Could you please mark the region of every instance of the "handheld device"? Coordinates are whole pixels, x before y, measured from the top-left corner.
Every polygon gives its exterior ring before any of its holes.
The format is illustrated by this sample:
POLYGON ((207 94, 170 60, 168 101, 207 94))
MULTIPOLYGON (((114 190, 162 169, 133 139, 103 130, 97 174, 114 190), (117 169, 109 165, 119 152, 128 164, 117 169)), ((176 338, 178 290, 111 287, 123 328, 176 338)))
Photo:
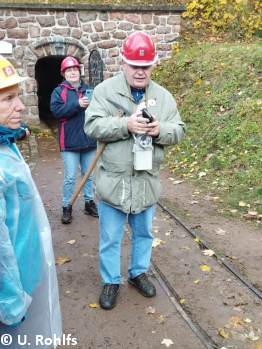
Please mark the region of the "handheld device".
POLYGON ((85 93, 85 96, 90 102, 93 94, 93 89, 87 89, 85 93))
POLYGON ((153 117, 146 108, 143 108, 142 111, 142 117, 147 119, 150 121, 148 121, 149 123, 153 122, 153 117))

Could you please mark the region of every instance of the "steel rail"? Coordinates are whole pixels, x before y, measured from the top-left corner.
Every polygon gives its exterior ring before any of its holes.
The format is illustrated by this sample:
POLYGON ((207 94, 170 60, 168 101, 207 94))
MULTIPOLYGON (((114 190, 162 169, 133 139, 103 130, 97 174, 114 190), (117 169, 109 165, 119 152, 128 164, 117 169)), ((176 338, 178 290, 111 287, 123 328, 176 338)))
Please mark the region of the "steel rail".
POLYGON ((237 271, 223 258, 218 256, 218 255, 215 250, 211 247, 197 234, 192 230, 185 225, 178 217, 160 202, 157 202, 158 206, 171 217, 190 234, 194 239, 198 238, 199 240, 199 245, 201 249, 210 249, 214 251, 215 252, 212 257, 213 257, 217 260, 230 272, 244 285, 254 294, 261 300, 262 300, 262 292, 252 284, 242 275, 237 271))
POLYGON ((180 304, 179 302, 181 298, 174 289, 171 285, 168 280, 159 268, 154 261, 151 261, 151 270, 161 287, 167 295, 169 299, 179 314, 190 328, 192 331, 199 339, 205 347, 207 349, 217 349, 222 347, 218 344, 213 341, 213 340, 201 326, 197 322, 192 320, 190 312, 185 310, 180 304))

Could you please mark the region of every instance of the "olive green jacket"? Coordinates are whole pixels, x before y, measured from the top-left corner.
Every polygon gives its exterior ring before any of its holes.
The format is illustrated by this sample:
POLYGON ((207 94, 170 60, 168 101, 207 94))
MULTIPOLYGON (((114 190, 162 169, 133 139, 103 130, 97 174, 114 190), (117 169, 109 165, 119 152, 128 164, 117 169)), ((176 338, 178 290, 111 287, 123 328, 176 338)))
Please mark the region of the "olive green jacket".
POLYGON ((98 162, 96 169, 96 191, 99 199, 120 210, 126 213, 138 213, 142 211, 156 203, 159 197, 161 188, 159 176, 160 166, 164 156, 163 145, 169 145, 178 143, 184 136, 185 128, 184 124, 181 120, 174 98, 167 90, 151 80, 146 90, 145 99, 149 112, 155 116, 159 122, 160 126, 160 133, 158 137, 153 139, 153 165, 152 170, 142 171, 136 171, 133 166, 134 156, 132 151, 134 143, 133 136, 129 133, 127 125, 128 117, 136 111, 137 107, 131 94, 130 89, 122 72, 112 78, 108 79, 96 86, 89 108, 86 109, 85 126, 85 131, 87 135, 98 140, 98 147, 102 143, 107 143, 104 151, 98 162), (125 114, 120 117, 121 112, 125 114))

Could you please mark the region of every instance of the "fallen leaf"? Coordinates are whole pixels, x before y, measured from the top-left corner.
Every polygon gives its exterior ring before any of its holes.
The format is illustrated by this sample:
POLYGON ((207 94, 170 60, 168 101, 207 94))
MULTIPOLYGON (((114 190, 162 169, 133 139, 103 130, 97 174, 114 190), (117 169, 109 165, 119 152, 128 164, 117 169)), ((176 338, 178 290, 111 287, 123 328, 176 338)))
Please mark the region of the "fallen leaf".
POLYGON ((251 330, 247 336, 247 338, 253 341, 255 341, 259 339, 259 336, 256 336, 253 330, 251 330))
POLYGON ((247 205, 244 201, 240 201, 239 203, 239 207, 246 207, 247 205))
POLYGON ((177 180, 172 182, 174 183, 172 184, 176 185, 180 184, 184 182, 184 180, 177 180))
POLYGON ((76 240, 70 240, 66 242, 68 243, 67 244, 73 245, 74 243, 75 245, 76 240))
POLYGON ((60 256, 56 258, 56 260, 55 264, 58 265, 62 265, 71 261, 71 258, 67 256, 60 256))
POLYGON ((164 346, 168 347, 174 344, 174 342, 170 339, 166 339, 166 338, 162 340, 161 344, 166 345, 164 346))
POLYGON ((162 240, 158 238, 154 238, 153 240, 152 247, 154 248, 159 246, 166 243, 165 242, 165 241, 162 240))
POLYGON ((200 238, 198 237, 197 236, 194 240, 195 242, 200 243, 200 238))
POLYGON ((221 327, 218 331, 218 333, 222 338, 227 339, 229 338, 229 333, 228 333, 222 328, 221 327))
POLYGON ((230 319, 229 327, 230 326, 232 328, 237 328, 243 326, 243 320, 240 318, 236 316, 232 316, 230 319))
POLYGON ((207 265, 202 265, 201 264, 200 269, 205 272, 210 272, 211 269, 212 268, 207 265))
POLYGON ((160 324, 164 324, 165 322, 165 318, 161 313, 157 318, 157 322, 160 324))
POLYGON ((215 231, 217 235, 221 235, 221 236, 225 235, 226 231, 222 230, 224 229, 219 228, 217 229, 215 230, 217 231, 215 231))
POLYGON ((179 300, 180 304, 184 304, 185 303, 185 299, 181 299, 179 300))
POLYGON ((206 176, 206 172, 199 172, 198 175, 199 178, 206 176))
POLYGON ((194 83, 196 84, 194 85, 200 86, 203 82, 203 80, 201 79, 197 79, 194 83))
POLYGON ((146 313, 149 314, 153 314, 157 311, 156 310, 154 307, 150 306, 146 308, 146 313))
POLYGON ((262 349, 262 342, 258 343, 257 343, 254 349, 262 349))
POLYGON ((244 321, 246 323, 251 323, 251 319, 247 318, 245 318, 244 321))
POLYGON ((195 279, 197 280, 194 280, 194 284, 199 284, 200 280, 199 279, 195 279))
POLYGON ((210 249, 207 249, 202 251, 205 256, 210 256, 210 257, 214 255, 216 253, 214 251, 210 249))
POLYGON ((254 211, 248 211, 248 213, 246 214, 244 214, 244 218, 248 220, 254 220, 259 219, 259 217, 258 212, 254 211))
POLYGON ((92 303, 88 305, 88 307, 96 309, 94 308, 100 308, 100 306, 96 303, 92 303))
POLYGON ((189 203, 193 205, 194 204, 198 204, 200 202, 196 200, 193 200, 189 203))

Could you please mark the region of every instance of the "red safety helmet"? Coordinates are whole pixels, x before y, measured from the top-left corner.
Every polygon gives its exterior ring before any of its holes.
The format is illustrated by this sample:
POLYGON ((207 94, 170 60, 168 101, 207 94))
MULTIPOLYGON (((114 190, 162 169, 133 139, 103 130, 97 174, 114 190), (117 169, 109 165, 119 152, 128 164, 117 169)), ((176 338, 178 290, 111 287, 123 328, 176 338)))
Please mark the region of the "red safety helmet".
POLYGON ((131 65, 142 66, 148 66, 152 65, 157 62, 158 58, 155 48, 154 44, 151 39, 146 33, 142 32, 134 32, 125 40, 122 46, 120 51, 122 59, 127 63, 131 65))
POLYGON ((69 56, 65 58, 64 58, 62 62, 61 63, 61 67, 60 72, 63 73, 64 73, 65 70, 72 67, 78 67, 80 71, 80 65, 76 58, 69 56))

